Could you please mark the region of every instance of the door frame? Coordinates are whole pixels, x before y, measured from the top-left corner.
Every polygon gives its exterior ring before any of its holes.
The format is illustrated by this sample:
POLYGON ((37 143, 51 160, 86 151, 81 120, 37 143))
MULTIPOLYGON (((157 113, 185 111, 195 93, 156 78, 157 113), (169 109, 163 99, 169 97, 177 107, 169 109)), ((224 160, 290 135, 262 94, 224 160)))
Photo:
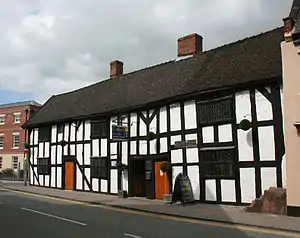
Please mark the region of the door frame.
MULTIPOLYGON (((132 160, 138 160, 151 161, 152 169, 152 174, 151 181, 152 187, 151 191, 152 195, 151 198, 147 198, 147 195, 146 198, 149 199, 155 199, 155 171, 154 163, 157 162, 162 161, 171 162, 171 155, 170 151, 165 153, 154 154, 144 155, 129 155, 128 162, 129 167, 128 168, 128 195, 132 197, 132 184, 133 180, 132 171, 133 169, 132 164, 132 160)), ((170 194, 172 191, 172 171, 168 172, 169 180, 170 194)), ((147 190, 147 184, 149 184, 150 183, 146 181, 146 192, 147 190)))
POLYGON ((77 190, 76 189, 76 180, 77 182, 76 173, 77 175, 76 170, 76 157, 74 156, 64 155, 62 159, 62 189, 66 190, 65 189, 65 162, 73 162, 74 166, 73 179, 74 177, 73 191, 77 190))

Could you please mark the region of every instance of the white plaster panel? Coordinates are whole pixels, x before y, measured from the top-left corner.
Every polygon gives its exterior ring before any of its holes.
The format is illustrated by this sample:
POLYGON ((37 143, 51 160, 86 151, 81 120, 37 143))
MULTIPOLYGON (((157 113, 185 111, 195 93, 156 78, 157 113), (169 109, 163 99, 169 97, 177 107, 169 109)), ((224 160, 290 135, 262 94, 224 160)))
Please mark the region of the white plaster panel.
POLYGON ((56 164, 56 146, 51 146, 51 164, 56 164))
POLYGON ((216 180, 212 179, 208 180, 205 180, 206 187, 205 185, 206 191, 206 201, 215 201, 217 200, 216 187, 216 180))
POLYGON ((199 162, 198 152, 198 148, 188 148, 186 149, 187 163, 192 163, 199 162))
POLYGON ((225 202, 236 202, 236 196, 235 181, 233 180, 221 180, 221 193, 222 201, 225 202))
POLYGON ((63 154, 62 153, 62 146, 57 146, 57 164, 62 164, 62 158, 63 154))
POLYGON ((255 169, 253 168, 241 168, 240 170, 240 174, 241 192, 241 196, 242 202, 246 203, 250 203, 256 198, 255 185, 255 169))
POLYGON ((98 192, 99 190, 99 179, 97 178, 92 178, 92 190, 98 192))
POLYGON ((49 187, 50 185, 50 175, 45 175, 45 181, 44 182, 45 186, 49 187))
MULTIPOLYGON (((38 182, 35 175, 34 177, 34 185, 38 185, 38 182)), ((34 168, 34 171, 37 176, 37 168, 34 168)))
POLYGON ((137 114, 136 113, 129 115, 131 116, 130 123, 131 123, 130 128, 130 136, 133 137, 137 136, 137 114))
POLYGON ((150 154, 156 154, 156 148, 157 140, 155 139, 151 141, 150 142, 150 154))
POLYGON ((160 133, 168 132, 167 131, 167 111, 166 107, 162 107, 164 108, 161 108, 159 114, 160 112, 159 121, 159 125, 160 133))
POLYGON ((233 140, 232 137, 232 125, 230 124, 225 124, 227 125, 222 125, 218 126, 219 142, 231 142, 233 140))
POLYGON ((69 133, 71 133, 70 137, 70 141, 75 141, 75 136, 76 132, 75 123, 72 123, 71 126, 71 132, 69 133))
POLYGON ((45 149, 44 147, 45 153, 44 152, 45 156, 46 157, 50 157, 50 142, 45 142, 45 149))
POLYGON ((34 148, 34 154, 33 161, 35 165, 37 165, 38 151, 38 149, 36 148, 34 148))
POLYGON ((117 193, 118 189, 118 173, 116 169, 112 169, 111 171, 110 169, 110 185, 111 193, 117 193))
POLYGON ((30 145, 33 145, 34 144, 33 137, 34 131, 33 131, 30 133, 29 140, 30 145))
POLYGON ((182 163, 183 161, 183 156, 182 149, 178 149, 176 150, 172 150, 171 153, 171 163, 182 163))
POLYGON ((93 139, 92 142, 92 156, 99 156, 99 139, 93 139))
POLYGON ((160 141, 160 153, 163 153, 168 151, 167 138, 165 137, 163 138, 161 138, 160 141))
POLYGON ((65 141, 69 141, 69 135, 70 131, 69 128, 70 130, 69 125, 68 123, 65 123, 64 132, 64 139, 65 141))
POLYGON ((107 193, 108 191, 108 185, 107 187, 108 181, 107 180, 101 179, 101 192, 103 192, 107 193))
POLYGON ((257 90, 255 90, 256 109, 257 117, 257 121, 271 120, 273 119, 272 106, 271 102, 257 90))
POLYGON ((188 101, 190 102, 185 102, 184 105, 185 124, 185 129, 192 129, 197 127, 196 109, 196 106, 195 101, 188 101))
POLYGON ((55 186, 56 176, 55 178, 56 174, 55 172, 56 168, 52 167, 51 170, 51 185, 49 186, 54 187, 55 187, 55 186))
POLYGON ((142 111, 141 113, 143 114, 146 119, 147 117, 147 111, 142 111))
POLYGON ((192 187, 194 199, 196 200, 200 200, 200 191, 199 174, 199 166, 188 166, 187 169, 188 175, 190 179, 192 187))
POLYGON ((181 130, 181 120, 180 109, 180 105, 181 104, 178 103, 170 105, 170 123, 171 131, 174 131, 181 130))
POLYGON ((266 190, 270 188, 271 187, 277 187, 277 177, 276 170, 275 166, 274 168, 265 167, 267 168, 261 168, 261 177, 262 189, 262 193, 266 190))
POLYGON ((89 140, 90 138, 91 132, 91 128, 90 121, 85 121, 85 125, 83 126, 85 126, 84 131, 84 140, 89 140))
POLYGON ((282 173, 282 184, 283 188, 286 188, 286 177, 287 179, 286 172, 286 156, 284 155, 282 159, 282 165, 281 163, 282 173))
POLYGON ((213 143, 214 141, 214 130, 213 126, 209 126, 207 127, 203 127, 202 130, 203 143, 213 143))
POLYGON ((76 166, 77 175, 76 178, 76 188, 80 190, 84 189, 83 188, 83 178, 82 173, 78 167, 76 166))
POLYGON ((129 142, 122 142, 122 154, 121 159, 122 157, 122 163, 127 164, 128 164, 128 145, 127 143, 129 142))
MULTIPOLYGON (((90 183, 90 169, 89 168, 85 168, 84 171, 86 177, 89 183, 90 183)), ((87 183, 86 182, 85 180, 84 182, 84 190, 88 190, 89 191, 90 190, 87 183)))
POLYGON ((41 186, 44 186, 44 175, 38 175, 39 182, 41 186))
POLYGON ((32 167, 30 165, 30 179, 29 177, 30 181, 30 184, 34 184, 34 175, 32 167))
POLYGON ((91 156, 90 148, 90 144, 84 144, 84 163, 85 165, 89 165, 90 163, 90 154, 91 156))
POLYGON ((176 140, 177 141, 181 141, 181 135, 177 135, 175 136, 171 136, 171 145, 175 145, 176 140))
POLYGON ((76 145, 77 147, 77 155, 76 156, 79 164, 82 165, 83 163, 83 145, 81 144, 76 145))
POLYGON ((83 139, 83 122, 79 124, 81 125, 79 126, 77 131, 76 134, 77 132, 77 141, 82 141, 83 139))
MULTIPOLYGON (((155 133, 156 135, 157 131, 157 119, 156 115, 155 115, 150 124, 149 129, 150 131, 155 133)), ((150 116, 151 118, 151 113, 150 116)))
POLYGON ((61 188, 62 184, 62 168, 61 167, 57 167, 57 188, 61 188))
POLYGON ((115 141, 114 143, 110 143, 110 154, 113 155, 117 154, 117 144, 115 141))
POLYGON ((275 150, 274 133, 273 126, 268 126, 264 127, 258 127, 259 146, 260 160, 263 161, 274 161, 275 159, 275 150))
POLYGON ((39 143, 38 148, 38 157, 43 157, 43 155, 44 143, 39 143))
POLYGON ((244 91, 236 93, 235 97, 236 103, 236 117, 237 123, 240 123, 240 121, 246 118, 251 121, 251 109, 250 94, 248 90, 246 91, 244 91))
MULTIPOLYGON (((111 117, 110 122, 110 128, 112 128, 112 125, 116 125, 117 124, 116 120, 117 122, 117 117, 111 117)), ((112 139, 112 130, 108 130, 110 131, 110 137, 108 138, 112 139)))
POLYGON ((123 172, 122 175, 122 182, 123 190, 128 191, 128 173, 127 172, 123 172))
POLYGON ((140 117, 140 136, 146 136, 147 134, 147 128, 145 123, 140 117))
POLYGON ((188 134, 185 136, 186 140, 196 140, 197 142, 197 134, 188 134))
POLYGON ((172 169, 172 187, 173 185, 172 191, 174 191, 175 181, 176 178, 178 174, 183 172, 183 167, 181 166, 173 166, 172 169))
POLYGON ((252 130, 246 131, 241 130, 239 129, 237 133, 238 141, 238 147, 239 161, 252 161, 254 160, 253 153, 253 147, 252 134, 252 130))
POLYGON ((101 156, 103 157, 108 155, 107 151, 107 147, 108 143, 107 139, 101 139, 101 143, 100 141, 101 145, 101 156))
POLYGON ((34 145, 37 145, 38 143, 38 129, 34 129, 34 145))
POLYGON ((68 155, 68 146, 64 146, 63 149, 63 153, 64 155, 68 155))
POLYGON ((61 133, 59 133, 57 138, 59 143, 60 142, 63 140, 63 134, 61 133))
POLYGON ((55 143, 56 141, 56 137, 57 127, 55 124, 53 127, 52 125, 51 134, 51 142, 55 143))
POLYGON ((139 146, 139 154, 142 155, 146 155, 147 153, 147 141, 146 140, 142 140, 138 142, 140 143, 139 146))
POLYGON ((70 155, 75 155, 75 145, 73 144, 71 145, 70 146, 70 155))
POLYGON ((135 155, 136 154, 137 142, 135 141, 131 141, 130 144, 131 142, 130 147, 130 153, 131 155, 135 155))

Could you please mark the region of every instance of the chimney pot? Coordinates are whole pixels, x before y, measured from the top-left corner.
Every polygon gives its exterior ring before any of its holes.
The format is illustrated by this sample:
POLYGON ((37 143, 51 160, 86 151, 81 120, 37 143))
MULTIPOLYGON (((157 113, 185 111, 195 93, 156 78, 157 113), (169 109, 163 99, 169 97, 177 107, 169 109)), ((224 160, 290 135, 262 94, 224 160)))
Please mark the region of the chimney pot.
POLYGON ((179 38, 177 41, 178 52, 177 53, 178 57, 192 55, 196 55, 200 54, 203 50, 203 37, 195 33, 179 38))
POLYGON ((116 61, 112 61, 110 64, 110 77, 114 77, 119 76, 123 74, 123 62, 118 60, 114 60, 116 61))
POLYGON ((284 25, 284 33, 288 33, 292 31, 294 26, 294 20, 290 17, 285 18, 283 19, 284 25))

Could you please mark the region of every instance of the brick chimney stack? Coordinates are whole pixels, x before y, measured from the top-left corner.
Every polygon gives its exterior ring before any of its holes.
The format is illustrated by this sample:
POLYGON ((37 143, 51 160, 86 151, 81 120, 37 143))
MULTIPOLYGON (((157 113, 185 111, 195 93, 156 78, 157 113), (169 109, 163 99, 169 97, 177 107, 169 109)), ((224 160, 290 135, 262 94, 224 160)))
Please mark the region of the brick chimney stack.
POLYGON ((177 52, 178 57, 193 55, 191 56, 197 55, 201 53, 203 49, 203 37, 195 33, 179 38, 177 41, 178 53, 177 52))
POLYGON ((123 74, 123 62, 116 60, 110 63, 110 77, 114 77, 119 76, 123 74))

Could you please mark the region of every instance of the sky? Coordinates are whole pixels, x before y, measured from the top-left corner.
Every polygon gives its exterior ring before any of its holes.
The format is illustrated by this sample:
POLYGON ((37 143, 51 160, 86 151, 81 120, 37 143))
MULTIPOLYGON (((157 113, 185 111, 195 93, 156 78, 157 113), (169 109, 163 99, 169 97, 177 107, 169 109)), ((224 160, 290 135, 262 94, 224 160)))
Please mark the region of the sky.
POLYGON ((124 62, 124 73, 126 73, 177 58, 177 39, 191 33, 197 33, 203 37, 203 49, 207 50, 279 27, 283 25, 282 18, 288 16, 293 0, 129 0, 14 0, 6 1, 2 0, 0 11, 0 28, 1 32, 0 45, 0 104, 26 100, 35 100, 43 104, 50 96, 74 90, 109 78, 109 72, 110 62, 117 59, 124 62))

